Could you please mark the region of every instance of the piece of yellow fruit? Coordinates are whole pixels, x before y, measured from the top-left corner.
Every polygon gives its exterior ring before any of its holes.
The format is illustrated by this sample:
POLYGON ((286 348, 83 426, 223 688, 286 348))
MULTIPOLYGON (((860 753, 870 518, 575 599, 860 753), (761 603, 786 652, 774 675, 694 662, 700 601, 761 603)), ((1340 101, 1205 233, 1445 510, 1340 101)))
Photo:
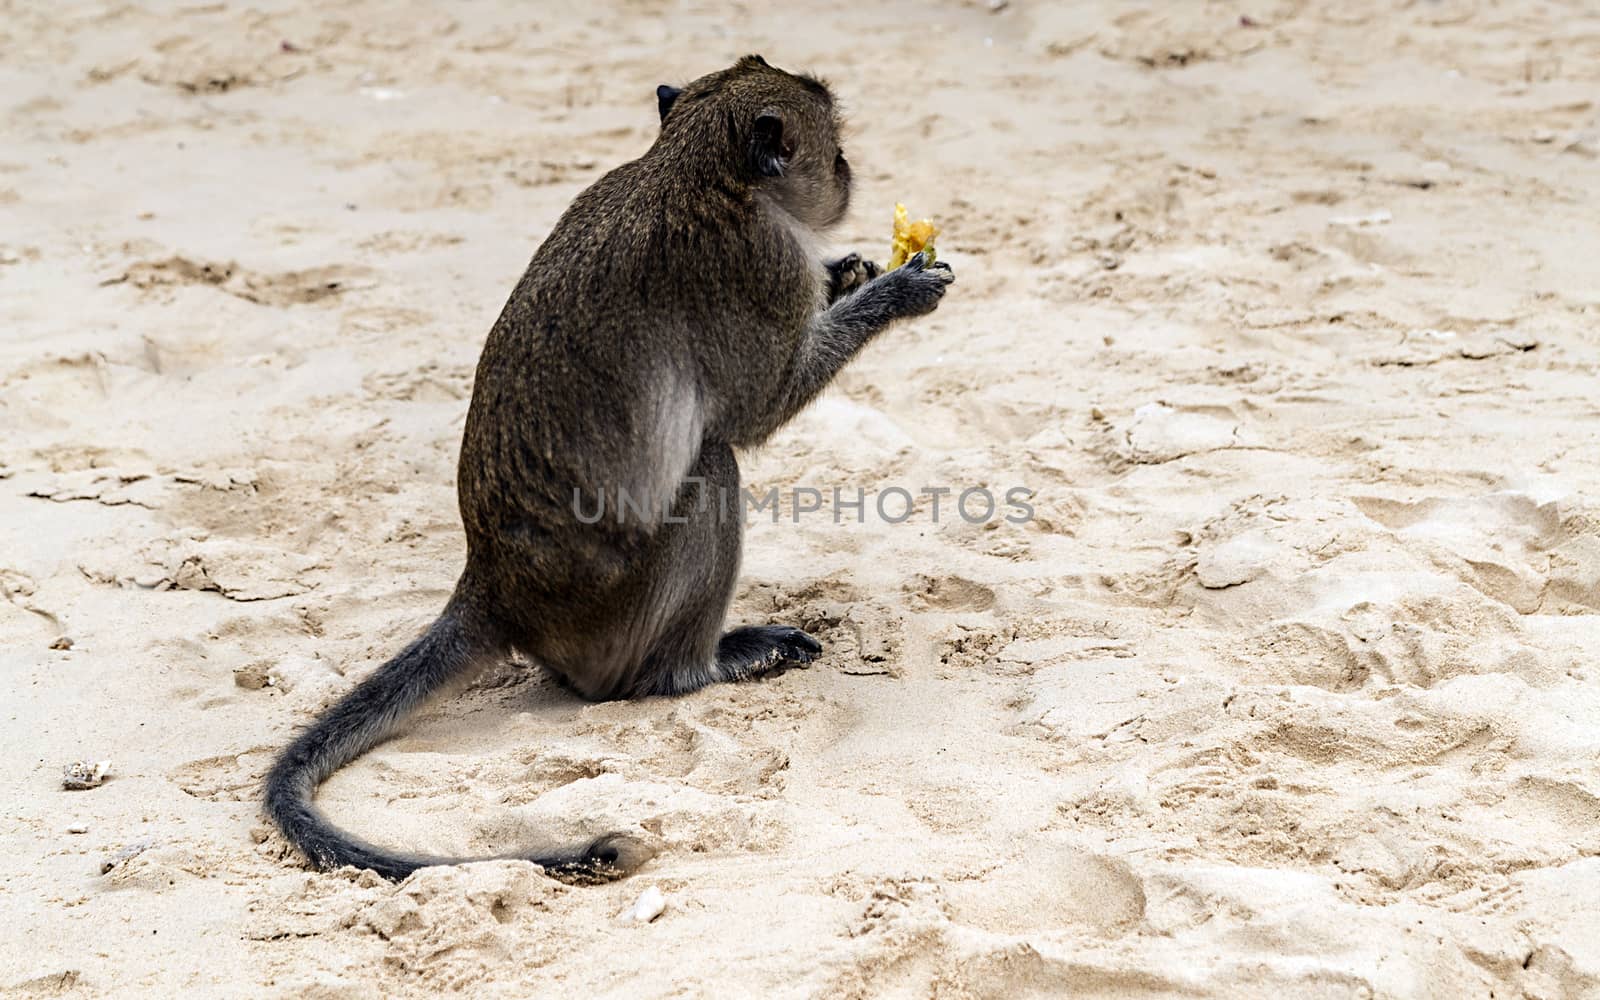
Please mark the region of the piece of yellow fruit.
POLYGON ((907 208, 901 203, 897 203, 894 212, 894 227, 890 257, 886 270, 893 270, 903 265, 912 256, 921 251, 927 251, 927 263, 933 263, 936 256, 934 241, 940 230, 930 219, 924 219, 914 222, 909 222, 907 208))

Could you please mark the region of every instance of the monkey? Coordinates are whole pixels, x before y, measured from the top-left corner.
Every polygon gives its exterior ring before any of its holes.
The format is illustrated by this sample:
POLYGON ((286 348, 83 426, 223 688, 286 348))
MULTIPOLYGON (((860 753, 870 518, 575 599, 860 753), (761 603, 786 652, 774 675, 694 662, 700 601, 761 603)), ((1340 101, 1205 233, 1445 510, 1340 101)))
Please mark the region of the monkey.
MULTIPOLYGON (((317 789, 330 775, 386 739, 427 699, 480 668, 519 654, 585 700, 684 695, 711 684, 771 675, 815 660, 823 646, 798 627, 766 623, 723 630, 741 561, 742 512, 703 502, 705 494, 738 497, 736 450, 758 446, 805 407, 866 344, 896 320, 930 314, 955 278, 949 266, 920 256, 888 273, 856 253, 824 263, 818 243, 848 212, 852 175, 839 138, 843 117, 828 84, 749 56, 680 87, 657 87, 660 132, 643 155, 608 172, 571 202, 537 250, 487 336, 476 371, 459 454, 456 489, 467 542, 466 564, 441 614, 426 630, 298 733, 277 758, 264 782, 264 812, 317 870, 352 865, 398 881, 420 867, 477 860, 416 855, 367 843, 336 827, 314 804, 317 789), (623 494, 661 499, 595 519, 581 517, 576 497, 623 494)), ((588 884, 622 878, 650 856, 646 847, 624 834, 609 834, 582 846, 496 855, 530 860, 561 882, 588 884)))

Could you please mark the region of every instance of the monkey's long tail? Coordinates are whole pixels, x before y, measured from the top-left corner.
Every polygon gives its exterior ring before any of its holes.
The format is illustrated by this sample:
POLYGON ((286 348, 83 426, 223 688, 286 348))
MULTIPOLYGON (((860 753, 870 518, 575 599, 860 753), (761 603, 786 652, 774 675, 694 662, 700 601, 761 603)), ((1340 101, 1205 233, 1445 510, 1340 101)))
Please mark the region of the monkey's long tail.
MULTIPOLYGON (((389 879, 400 880, 419 868, 488 859, 432 857, 391 851, 359 840, 334 826, 314 805, 315 790, 332 774, 389 736, 403 719, 450 680, 486 658, 504 651, 499 643, 485 638, 492 633, 473 619, 459 592, 438 619, 419 637, 304 729, 279 757, 265 781, 265 810, 291 843, 319 869, 326 870, 348 865, 372 870, 389 879)), ((523 858, 543 866, 547 875, 571 883, 599 883, 622 877, 645 858, 639 845, 614 835, 600 838, 583 848, 550 856, 512 853, 497 858, 523 858)))

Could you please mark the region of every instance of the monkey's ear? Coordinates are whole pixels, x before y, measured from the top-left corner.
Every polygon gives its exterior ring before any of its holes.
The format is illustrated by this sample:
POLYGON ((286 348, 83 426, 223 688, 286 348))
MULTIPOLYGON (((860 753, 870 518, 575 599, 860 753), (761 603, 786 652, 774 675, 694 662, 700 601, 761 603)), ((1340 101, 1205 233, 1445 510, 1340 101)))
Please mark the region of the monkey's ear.
POLYGON ((663 122, 681 93, 682 89, 663 84, 656 88, 660 118, 663 122))
POLYGON ((775 114, 770 112, 759 115, 754 124, 750 147, 751 166, 759 176, 774 177, 781 176, 784 170, 786 157, 792 151, 784 146, 782 120, 775 114))

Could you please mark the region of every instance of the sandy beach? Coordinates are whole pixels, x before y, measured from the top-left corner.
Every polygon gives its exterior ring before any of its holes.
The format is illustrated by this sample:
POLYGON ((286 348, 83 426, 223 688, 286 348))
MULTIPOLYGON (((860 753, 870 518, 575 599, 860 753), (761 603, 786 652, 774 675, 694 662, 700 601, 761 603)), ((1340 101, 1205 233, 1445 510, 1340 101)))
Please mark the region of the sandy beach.
POLYGON ((1600 11, 1583 2, 900 2, 779 7, 597 2, 573 12, 515 2, 0 3, 0 923, 0 996, 19 997, 523 998, 1600 997, 1600 11), (436 616, 463 565, 454 468, 478 350, 525 263, 575 194, 653 141, 656 84, 685 82, 749 52, 826 77, 847 105, 856 194, 832 248, 886 258, 894 203, 935 218, 958 281, 934 316, 887 331, 810 408, 741 466, 755 490, 1024 489, 1034 517, 973 524, 921 498, 909 519, 752 516, 733 620, 805 626, 828 647, 810 668, 676 699, 584 704, 525 662, 493 669, 324 785, 319 802, 341 825, 380 842, 460 855, 629 830, 658 853, 633 877, 597 888, 557 885, 524 861, 425 869, 398 886, 364 872, 313 873, 259 814, 258 785, 278 746, 436 616), (111 776, 96 788, 64 790, 64 766, 106 760, 111 776), (653 922, 619 918, 652 889, 666 905, 653 922))

